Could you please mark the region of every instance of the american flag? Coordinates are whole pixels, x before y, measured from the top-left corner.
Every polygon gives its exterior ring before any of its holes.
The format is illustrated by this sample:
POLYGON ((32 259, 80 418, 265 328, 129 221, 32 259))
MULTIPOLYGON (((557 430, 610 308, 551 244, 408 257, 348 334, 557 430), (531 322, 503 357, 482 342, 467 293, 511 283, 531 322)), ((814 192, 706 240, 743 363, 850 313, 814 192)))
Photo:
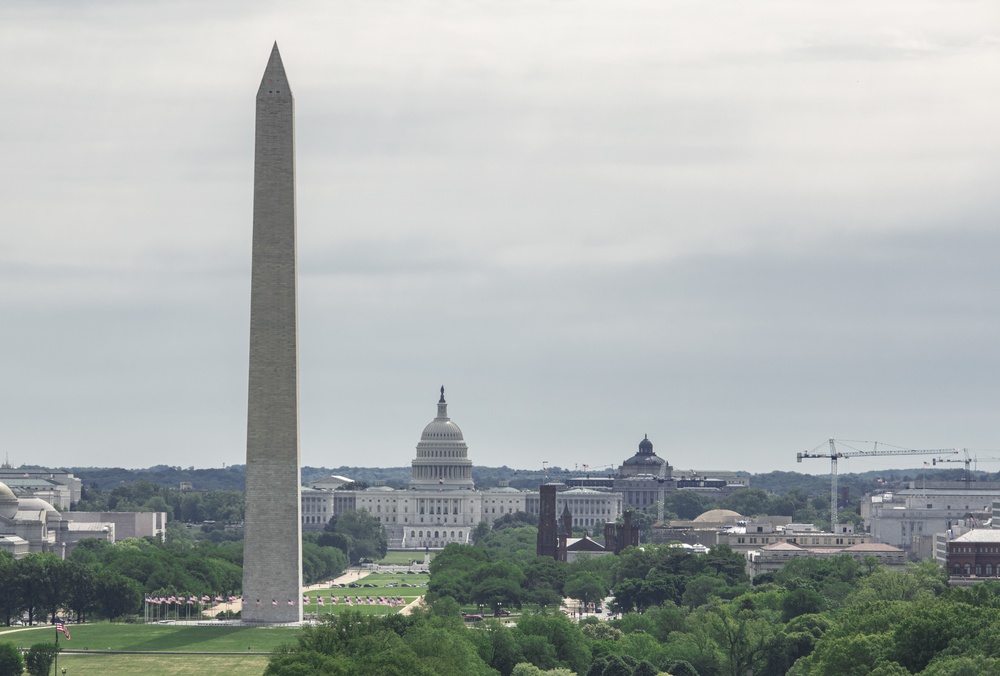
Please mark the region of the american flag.
POLYGON ((56 624, 56 630, 62 632, 67 640, 70 640, 70 634, 66 628, 65 624, 61 619, 57 619, 56 624))

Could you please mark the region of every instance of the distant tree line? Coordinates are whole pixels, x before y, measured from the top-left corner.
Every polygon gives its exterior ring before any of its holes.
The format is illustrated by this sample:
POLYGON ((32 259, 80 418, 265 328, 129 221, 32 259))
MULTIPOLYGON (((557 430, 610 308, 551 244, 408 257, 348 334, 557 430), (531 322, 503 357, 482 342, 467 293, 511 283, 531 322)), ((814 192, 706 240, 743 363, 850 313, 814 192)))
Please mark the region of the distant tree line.
MULTIPOLYGON (((34 553, 17 560, 7 553, 0 554, 0 621, 8 625, 23 617, 31 624, 50 621, 57 616, 66 614, 80 621, 92 616, 114 619, 140 613, 144 597, 195 596, 239 596, 242 584, 243 543, 240 529, 226 530, 219 524, 208 524, 192 531, 178 522, 170 522, 164 538, 131 538, 115 543, 97 539, 85 539, 79 542, 65 561, 50 553, 34 553), (241 537, 215 537, 222 532, 241 537)), ((350 511, 342 515, 323 533, 307 533, 303 535, 302 554, 303 581, 308 585, 339 576, 352 561, 383 558, 388 543, 382 525, 367 513, 350 511)))
POLYGON ((84 486, 81 499, 73 508, 77 511, 135 511, 166 512, 169 520, 193 523, 212 521, 222 524, 234 524, 243 522, 244 506, 244 493, 240 490, 182 491, 175 487, 160 486, 146 479, 120 485, 110 489, 103 489, 97 486, 84 486))

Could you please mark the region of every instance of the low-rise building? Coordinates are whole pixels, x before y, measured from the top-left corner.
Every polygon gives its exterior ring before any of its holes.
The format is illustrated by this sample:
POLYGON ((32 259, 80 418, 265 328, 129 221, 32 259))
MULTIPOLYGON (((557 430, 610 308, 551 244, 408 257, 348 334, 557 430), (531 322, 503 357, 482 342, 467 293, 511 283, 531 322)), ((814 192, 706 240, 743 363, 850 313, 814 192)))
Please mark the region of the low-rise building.
POLYGON ((780 571, 790 561, 802 558, 830 558, 841 555, 849 555, 861 564, 869 556, 888 568, 900 570, 907 566, 907 555, 902 549, 879 543, 871 543, 857 544, 840 548, 804 546, 788 541, 781 541, 766 545, 759 549, 748 553, 748 573, 752 581, 763 574, 780 571))
POLYGON ((1000 530, 984 529, 971 530, 947 542, 947 560, 946 569, 952 582, 961 577, 968 581, 972 578, 1000 578, 1000 530))
POLYGON ((0 548, 18 558, 30 553, 52 552, 64 558, 80 540, 89 537, 99 538, 111 542, 115 542, 115 527, 113 523, 94 523, 81 526, 72 520, 73 512, 61 512, 49 503, 39 497, 18 497, 6 484, 0 483, 0 548))
POLYGON ((0 481, 7 485, 17 496, 33 496, 42 498, 61 510, 68 510, 74 504, 80 501, 82 494, 82 481, 71 473, 64 470, 45 468, 15 468, 5 461, 0 467, 0 481))
POLYGON ((777 525, 770 521, 762 522, 751 519, 744 524, 721 530, 717 533, 716 543, 728 545, 735 551, 746 554, 774 544, 785 543, 812 550, 836 551, 845 550, 851 547, 870 544, 873 540, 868 533, 855 533, 852 524, 839 524, 836 534, 820 530, 812 524, 790 523, 786 525, 777 525))
POLYGON ((861 515, 874 541, 900 547, 917 558, 933 557, 933 538, 935 533, 943 533, 967 521, 975 525, 982 525, 991 518, 993 501, 1000 498, 1000 483, 992 482, 969 483, 962 481, 934 482, 909 482, 901 489, 879 491, 865 495, 861 503, 861 515))

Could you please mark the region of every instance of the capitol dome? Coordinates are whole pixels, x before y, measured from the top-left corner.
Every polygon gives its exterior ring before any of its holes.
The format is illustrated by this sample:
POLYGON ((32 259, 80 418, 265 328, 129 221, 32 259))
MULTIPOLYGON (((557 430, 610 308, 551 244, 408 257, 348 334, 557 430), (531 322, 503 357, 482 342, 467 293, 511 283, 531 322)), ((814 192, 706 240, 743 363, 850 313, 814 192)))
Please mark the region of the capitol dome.
MULTIPOLYGON (((453 422, 449 419, 444 419, 436 418, 426 425, 421 436, 421 441, 434 441, 438 440, 465 441, 461 429, 453 422)), ((442 393, 442 399, 440 403, 444 403, 442 393)))
POLYGON ((440 398, 437 405, 437 416, 425 426, 416 449, 416 456, 411 464, 412 468, 411 489, 420 490, 444 490, 473 489, 472 472, 472 462, 468 457, 468 449, 461 430, 448 416, 447 406, 442 385, 440 398))
POLYGON ((11 519, 15 516, 18 509, 19 500, 10 488, 4 483, 0 482, 0 517, 11 519))

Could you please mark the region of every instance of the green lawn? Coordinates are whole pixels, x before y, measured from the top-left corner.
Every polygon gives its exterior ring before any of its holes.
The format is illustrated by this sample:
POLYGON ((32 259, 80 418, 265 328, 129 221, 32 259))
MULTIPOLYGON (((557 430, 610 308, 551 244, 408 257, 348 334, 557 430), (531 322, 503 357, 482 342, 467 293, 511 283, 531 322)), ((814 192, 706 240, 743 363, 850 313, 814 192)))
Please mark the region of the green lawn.
POLYGON ((261 676, 267 666, 268 658, 263 655, 236 655, 228 656, 208 655, 204 656, 184 655, 94 655, 61 655, 59 659, 59 670, 66 669, 67 676, 105 676, 121 674, 141 674, 145 676, 203 676, 207 674, 224 674, 228 676, 261 676))
POLYGON ((338 614, 349 608, 360 611, 364 614, 388 614, 398 612, 402 606, 367 605, 358 605, 356 599, 370 597, 374 598, 380 596, 401 597, 405 605, 426 593, 426 587, 387 587, 386 584, 426 584, 429 578, 427 574, 395 574, 375 573, 358 580, 359 584, 372 584, 376 587, 339 588, 325 589, 319 592, 306 592, 311 603, 304 607, 304 613, 327 613, 338 614), (325 606, 319 606, 316 600, 317 593, 322 594, 325 606), (330 595, 336 596, 338 605, 331 605, 330 595), (350 597, 353 605, 349 606, 343 601, 345 596, 350 597))
MULTIPOLYGON (((60 635, 60 646, 66 650, 165 651, 222 652, 247 652, 248 645, 253 652, 269 652, 280 643, 293 642, 298 634, 299 629, 286 627, 184 626, 149 624, 114 624, 102 622, 93 624, 69 625, 72 640, 67 641, 60 635)), ((55 631, 53 627, 48 626, 24 631, 0 631, 0 641, 10 642, 20 647, 27 647, 36 643, 54 641, 55 631)))
MULTIPOLYGON (((282 643, 294 641, 299 630, 295 628, 274 627, 270 628, 117 624, 97 623, 81 625, 70 625, 71 641, 60 636, 60 647, 66 650, 89 650, 87 654, 60 654, 59 671, 65 668, 68 676, 107 676, 111 674, 141 674, 149 676, 191 676, 205 674, 226 674, 230 676, 261 676, 267 664, 267 653, 282 643), (158 651, 233 652, 233 655, 117 655, 98 652, 107 651, 158 651)), ((37 643, 54 641, 55 631, 51 625, 22 631, 7 629, 0 630, 0 640, 23 648, 37 643)))

